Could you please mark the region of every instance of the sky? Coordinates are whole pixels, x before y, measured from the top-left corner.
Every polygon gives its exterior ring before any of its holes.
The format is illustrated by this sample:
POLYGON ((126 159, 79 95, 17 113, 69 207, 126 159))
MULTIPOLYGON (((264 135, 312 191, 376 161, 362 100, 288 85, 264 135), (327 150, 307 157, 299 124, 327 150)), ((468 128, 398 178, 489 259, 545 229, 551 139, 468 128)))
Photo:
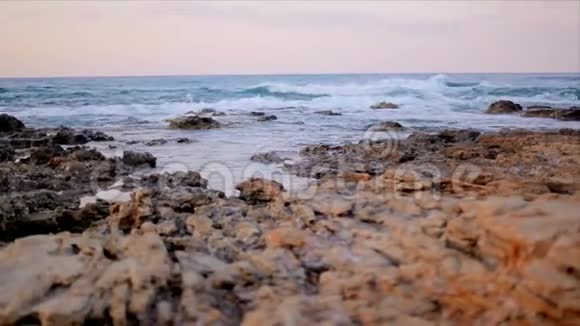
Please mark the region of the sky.
POLYGON ((65 76, 115 76, 148 75, 316 73, 411 73, 426 72, 449 73, 474 72, 580 72, 580 0, 560 1, 373 1, 220 1, 80 1, 0 1, 0 77, 65 76))

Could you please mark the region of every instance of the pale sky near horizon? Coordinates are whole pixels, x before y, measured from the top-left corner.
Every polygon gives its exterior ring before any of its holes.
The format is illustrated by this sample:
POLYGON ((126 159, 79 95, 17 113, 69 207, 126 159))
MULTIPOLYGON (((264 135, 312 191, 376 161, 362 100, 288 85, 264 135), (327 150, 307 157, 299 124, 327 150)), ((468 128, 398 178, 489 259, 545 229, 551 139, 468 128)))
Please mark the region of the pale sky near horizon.
POLYGON ((0 1, 0 77, 225 74, 313 73, 498 72, 580 72, 580 1, 552 1, 313 1, 309 2, 263 1, 196 1, 156 2, 142 1, 0 1))

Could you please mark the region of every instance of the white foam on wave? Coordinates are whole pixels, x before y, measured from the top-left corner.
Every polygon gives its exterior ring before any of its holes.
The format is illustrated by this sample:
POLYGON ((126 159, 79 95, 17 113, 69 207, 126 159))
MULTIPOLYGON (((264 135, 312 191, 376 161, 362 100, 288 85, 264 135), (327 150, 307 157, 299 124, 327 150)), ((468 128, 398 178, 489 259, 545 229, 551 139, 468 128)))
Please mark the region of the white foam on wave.
POLYGON ((266 87, 272 92, 289 93, 296 93, 308 95, 348 96, 367 95, 365 96, 376 95, 383 95, 386 93, 404 89, 426 91, 433 90, 437 91, 445 87, 444 81, 448 78, 446 75, 437 75, 424 79, 396 78, 382 79, 375 81, 356 83, 351 82, 342 84, 328 84, 318 83, 294 84, 275 82, 268 82, 252 86, 250 88, 266 87))

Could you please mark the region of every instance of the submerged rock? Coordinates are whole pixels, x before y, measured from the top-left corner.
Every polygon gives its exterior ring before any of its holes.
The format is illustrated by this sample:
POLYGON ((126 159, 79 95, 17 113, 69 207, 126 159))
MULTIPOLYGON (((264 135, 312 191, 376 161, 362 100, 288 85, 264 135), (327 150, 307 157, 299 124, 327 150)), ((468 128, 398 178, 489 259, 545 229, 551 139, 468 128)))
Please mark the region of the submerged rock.
POLYGON ((158 146, 163 145, 167 143, 167 140, 163 139, 155 139, 148 141, 144 143, 144 145, 149 146, 158 146))
POLYGON ((122 162, 130 166, 136 166, 147 165, 153 169, 156 165, 156 158, 152 154, 147 152, 143 153, 136 152, 132 151, 124 151, 123 153, 122 162))
POLYGON ((486 113, 493 114, 502 114, 519 113, 523 110, 522 106, 518 104, 511 101, 505 100, 501 100, 495 102, 491 104, 490 105, 487 110, 486 113))
POLYGON ((394 121, 387 121, 372 125, 371 125, 368 130, 377 131, 382 131, 397 130, 401 130, 405 128, 399 123, 394 121))
POLYGON ((169 128, 176 129, 212 129, 221 127, 221 124, 217 121, 209 117, 193 116, 185 116, 177 118, 168 120, 169 124, 169 128))
POLYGON ((21 121, 14 117, 10 115, 6 114, 0 114, 0 133, 9 133, 19 131, 25 128, 25 125, 21 121))
POLYGON ((259 153, 255 154, 251 156, 250 160, 266 164, 277 163, 282 163, 286 160, 281 157, 277 153, 272 151, 273 152, 259 153))
POLYGON ((249 114, 252 116, 265 116, 265 112, 251 111, 249 114))
POLYGON ((383 101, 373 105, 369 108, 374 109, 398 109, 399 107, 398 105, 390 102, 383 101))
POLYGON ((175 140, 177 141, 175 142, 182 144, 188 144, 193 142, 194 141, 188 138, 179 138, 175 140))
POLYGON ((257 121, 261 122, 277 120, 278 119, 277 116, 273 115, 266 115, 268 116, 263 116, 258 118, 257 121))
POLYGON ((320 111, 316 111, 315 113, 320 115, 331 116, 341 116, 342 114, 342 113, 331 111, 333 110, 324 110, 320 111))

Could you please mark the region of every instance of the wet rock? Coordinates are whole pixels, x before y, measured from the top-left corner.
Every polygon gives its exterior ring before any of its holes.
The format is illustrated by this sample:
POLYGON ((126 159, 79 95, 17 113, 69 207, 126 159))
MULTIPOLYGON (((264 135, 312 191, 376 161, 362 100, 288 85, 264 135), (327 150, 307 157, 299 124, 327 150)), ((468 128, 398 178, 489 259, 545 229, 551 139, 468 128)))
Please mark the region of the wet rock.
POLYGON ((486 113, 493 114, 502 114, 519 113, 523 110, 522 106, 518 104, 511 101, 505 100, 501 100, 493 103, 489 106, 486 112, 486 113))
POLYGON ((15 156, 15 152, 13 148, 11 146, 5 145, 0 145, 0 162, 9 161, 10 161, 14 160, 15 156))
POLYGON ((163 139, 154 139, 149 141, 148 141, 144 143, 146 146, 158 146, 163 145, 167 143, 167 140, 163 139))
POLYGON ((257 121, 262 122, 269 121, 273 121, 279 119, 274 115, 266 115, 268 116, 263 116, 258 118, 257 121))
POLYGON ((548 107, 529 107, 523 114, 524 117, 549 118, 567 121, 580 121, 580 108, 561 109, 548 107))
POLYGON ((398 105, 390 102, 383 101, 373 105, 369 108, 374 109, 398 109, 399 107, 398 105))
POLYGON ((331 111, 333 110, 324 110, 320 111, 316 111, 315 113, 320 115, 331 116, 341 116, 342 114, 342 113, 331 111))
POLYGON ((88 130, 77 131, 71 128, 61 127, 56 132, 56 133, 52 138, 52 143, 60 145, 80 145, 85 144, 91 141, 97 141, 95 142, 106 141, 112 141, 115 139, 100 131, 88 130))
POLYGON ((14 117, 10 115, 6 114, 0 114, 0 133, 10 133, 19 131, 25 128, 25 125, 21 121, 14 117))
POLYGON ((188 138, 179 138, 175 140, 177 141, 175 142, 182 144, 188 144, 194 142, 190 139, 188 138))
POLYGON ((257 116, 259 117, 267 115, 265 113, 265 112, 250 111, 252 112, 248 113, 252 116, 257 116))
POLYGON ((92 161, 105 161, 106 157, 101 153, 95 149, 89 149, 81 147, 69 148, 65 153, 66 158, 71 160, 83 162, 92 161))
POLYGON ((122 162, 130 166, 136 166, 147 165, 153 169, 156 165, 156 158, 151 154, 147 152, 143 153, 136 152, 132 151, 124 151, 123 153, 122 162))
POLYGON ((369 130, 376 131, 384 131, 397 130, 401 130, 405 128, 400 124, 400 123, 392 121, 387 121, 372 125, 369 128, 369 130))
POLYGON ((282 163, 286 160, 281 157, 277 153, 272 151, 273 152, 259 153, 255 154, 251 156, 250 160, 253 161, 262 163, 267 164, 277 164, 282 163))
POLYGON ((176 129, 212 129, 221 127, 221 124, 217 121, 209 117, 193 116, 185 116, 177 118, 168 120, 169 124, 169 128, 176 129))
POLYGON ((236 186, 236 189, 240 191, 239 198, 248 202, 256 203, 267 202, 274 200, 278 196, 284 191, 283 186, 279 183, 275 181, 258 178, 252 178, 248 180, 241 183, 236 186))

